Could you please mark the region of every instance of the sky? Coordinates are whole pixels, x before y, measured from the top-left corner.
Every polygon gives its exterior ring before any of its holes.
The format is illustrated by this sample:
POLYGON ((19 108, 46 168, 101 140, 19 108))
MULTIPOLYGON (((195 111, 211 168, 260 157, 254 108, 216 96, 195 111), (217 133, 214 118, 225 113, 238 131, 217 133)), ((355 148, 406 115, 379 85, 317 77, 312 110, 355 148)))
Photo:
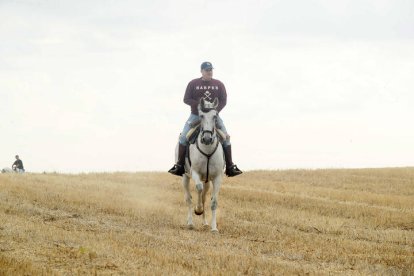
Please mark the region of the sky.
POLYGON ((0 0, 0 167, 11 167, 15 155, 19 154, 28 172, 55 172, 70 173, 126 171, 166 171, 174 164, 174 150, 181 130, 190 114, 190 107, 182 102, 188 81, 200 77, 200 63, 210 60, 214 67, 214 77, 225 84, 229 102, 220 114, 231 136, 234 162, 243 170, 308 168, 354 168, 414 166, 414 130, 412 123, 414 116, 414 2, 409 0, 295 0, 291 1, 263 0, 179 0, 175 1, 55 0, 0 0))

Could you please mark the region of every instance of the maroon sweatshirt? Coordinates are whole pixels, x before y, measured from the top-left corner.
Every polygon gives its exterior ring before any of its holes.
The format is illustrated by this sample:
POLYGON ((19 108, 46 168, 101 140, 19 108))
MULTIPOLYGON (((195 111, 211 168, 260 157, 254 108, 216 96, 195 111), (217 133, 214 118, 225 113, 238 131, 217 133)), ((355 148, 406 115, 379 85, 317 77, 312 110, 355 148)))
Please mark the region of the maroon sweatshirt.
POLYGON ((218 98, 219 104, 216 111, 220 112, 225 106, 227 101, 227 97, 226 90, 224 85, 221 81, 214 79, 209 80, 211 81, 205 81, 201 78, 197 78, 189 82, 184 97, 184 103, 185 103, 191 106, 191 113, 197 115, 198 115, 198 105, 201 98, 203 98, 209 102, 213 102, 215 98, 218 98))

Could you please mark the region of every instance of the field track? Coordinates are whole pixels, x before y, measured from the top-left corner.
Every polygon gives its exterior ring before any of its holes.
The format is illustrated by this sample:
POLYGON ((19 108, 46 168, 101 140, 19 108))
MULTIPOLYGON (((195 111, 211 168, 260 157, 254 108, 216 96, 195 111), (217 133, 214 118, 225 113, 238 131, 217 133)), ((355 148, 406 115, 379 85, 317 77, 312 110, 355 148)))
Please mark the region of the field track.
MULTIPOLYGON (((214 234, 201 226, 201 217, 194 216, 195 230, 186 229, 186 206, 180 178, 164 173, 108 173, 71 175, 63 174, 0 174, 0 275, 86 275, 90 274, 107 275, 243 275, 317 274, 322 275, 414 275, 414 168, 384 168, 380 169, 351 169, 256 171, 247 172, 235 178, 225 178, 219 196, 218 222, 219 234, 214 234)), ((209 219, 211 214, 208 199, 207 213, 209 219)), ((193 200, 196 199, 192 182, 193 200)))

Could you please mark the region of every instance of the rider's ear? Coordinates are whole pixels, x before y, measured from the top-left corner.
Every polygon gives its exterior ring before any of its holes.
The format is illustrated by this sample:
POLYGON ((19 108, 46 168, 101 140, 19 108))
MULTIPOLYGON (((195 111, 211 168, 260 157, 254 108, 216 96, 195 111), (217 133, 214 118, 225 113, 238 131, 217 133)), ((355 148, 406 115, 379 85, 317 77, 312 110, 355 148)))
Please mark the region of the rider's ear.
POLYGON ((215 98, 213 104, 214 109, 216 109, 218 105, 219 101, 218 98, 215 98))

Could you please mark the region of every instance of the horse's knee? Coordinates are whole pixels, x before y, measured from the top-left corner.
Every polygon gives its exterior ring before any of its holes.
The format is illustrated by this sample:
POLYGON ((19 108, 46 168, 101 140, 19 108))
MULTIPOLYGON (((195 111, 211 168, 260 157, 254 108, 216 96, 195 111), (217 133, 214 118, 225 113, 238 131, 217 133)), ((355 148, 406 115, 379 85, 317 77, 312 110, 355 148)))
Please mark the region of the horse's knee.
POLYGON ((191 196, 187 196, 185 199, 186 203, 188 204, 192 204, 192 197, 191 196))
POLYGON ((218 202, 216 198, 213 198, 211 204, 211 210, 213 210, 213 211, 217 209, 218 205, 218 202))
POLYGON ((203 190, 203 184, 202 183, 198 183, 197 185, 196 183, 196 189, 198 192, 202 192, 203 190))

